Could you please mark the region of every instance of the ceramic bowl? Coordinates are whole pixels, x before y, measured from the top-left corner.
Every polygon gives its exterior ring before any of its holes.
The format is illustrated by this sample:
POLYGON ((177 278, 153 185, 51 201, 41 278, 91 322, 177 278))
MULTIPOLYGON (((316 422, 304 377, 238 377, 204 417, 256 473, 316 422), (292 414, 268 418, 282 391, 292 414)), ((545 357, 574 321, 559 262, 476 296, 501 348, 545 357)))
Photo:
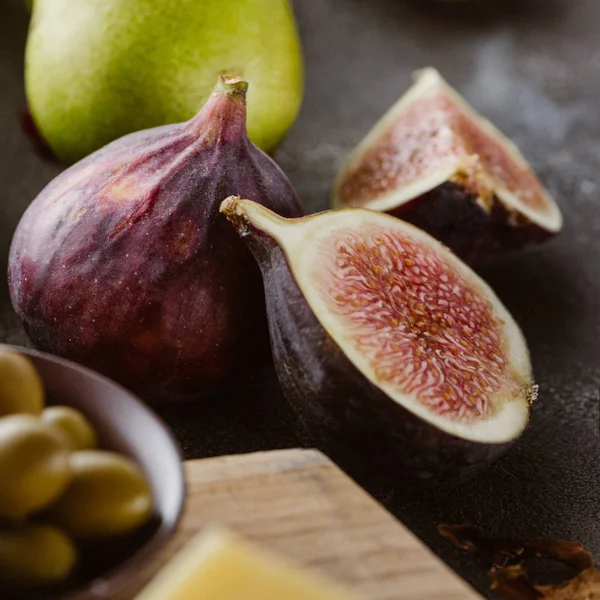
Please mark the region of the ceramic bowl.
POLYGON ((154 516, 150 523, 140 531, 117 541, 102 543, 90 548, 93 560, 89 561, 79 579, 64 588, 30 597, 57 600, 84 600, 113 598, 129 587, 155 554, 161 550, 174 532, 181 516, 185 495, 185 483, 180 451, 177 443, 167 426, 135 396, 111 380, 77 364, 32 350, 11 346, 1 346, 28 356, 36 367, 45 385, 47 404, 67 405, 81 411, 93 425, 98 435, 100 448, 116 451, 133 459, 145 473, 152 489, 154 501, 154 516))

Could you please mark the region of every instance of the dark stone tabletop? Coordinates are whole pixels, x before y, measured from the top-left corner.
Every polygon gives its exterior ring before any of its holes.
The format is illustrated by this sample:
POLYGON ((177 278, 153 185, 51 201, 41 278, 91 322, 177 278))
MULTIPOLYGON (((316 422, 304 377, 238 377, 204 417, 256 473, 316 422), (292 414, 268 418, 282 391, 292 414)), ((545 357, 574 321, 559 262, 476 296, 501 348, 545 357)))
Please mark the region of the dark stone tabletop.
MULTIPOLYGON (((482 592, 487 588, 486 575, 475 563, 438 536, 435 525, 441 522, 476 524, 489 535, 528 537, 562 537, 580 541, 593 553, 600 554, 600 315, 600 37, 600 4, 595 0, 476 0, 469 2, 437 2, 425 0, 297 0, 295 6, 306 55, 306 96, 300 117, 276 156, 310 210, 326 209, 333 177, 345 156, 409 84, 413 69, 434 65, 477 109, 490 118, 518 144, 561 205, 566 220, 562 236, 536 252, 481 271, 520 323, 528 339, 540 392, 529 428, 516 446, 494 466, 471 481, 454 487, 411 494, 377 492, 388 508, 482 592)), ((17 121, 23 102, 22 57, 28 19, 23 0, 3 0, 0 10, 0 259, 3 273, 12 232, 26 206, 60 169, 33 152, 17 121)), ((181 439, 187 458, 294 445, 290 416, 280 398, 275 382, 268 381, 235 397, 217 398, 199 412, 194 406, 162 411, 181 439)), ((4 277, 0 277, 0 341, 27 344, 12 312, 4 277)))

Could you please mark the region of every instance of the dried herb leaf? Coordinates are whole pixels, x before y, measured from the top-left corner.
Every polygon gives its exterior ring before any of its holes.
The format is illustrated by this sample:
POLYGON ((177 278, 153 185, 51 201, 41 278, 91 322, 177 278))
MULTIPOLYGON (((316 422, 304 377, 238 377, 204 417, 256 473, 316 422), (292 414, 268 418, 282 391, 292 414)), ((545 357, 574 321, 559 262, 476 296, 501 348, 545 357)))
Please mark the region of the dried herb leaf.
POLYGON ((492 583, 490 588, 502 594, 507 600, 600 600, 600 572, 594 567, 592 557, 579 543, 562 540, 516 540, 485 538, 477 528, 466 525, 438 525, 438 532, 462 549, 477 555, 486 563, 492 583), (532 583, 523 561, 531 558, 542 558, 551 559, 571 567, 578 572, 575 577, 557 585, 536 585, 532 583))

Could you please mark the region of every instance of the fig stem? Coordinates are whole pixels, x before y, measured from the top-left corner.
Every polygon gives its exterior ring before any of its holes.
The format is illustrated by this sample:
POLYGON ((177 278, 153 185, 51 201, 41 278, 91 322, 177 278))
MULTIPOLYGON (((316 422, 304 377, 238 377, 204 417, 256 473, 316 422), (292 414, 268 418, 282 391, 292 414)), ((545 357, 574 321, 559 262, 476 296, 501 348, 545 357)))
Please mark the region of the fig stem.
POLYGON ((249 200, 242 199, 238 196, 230 196, 221 203, 220 210, 235 227, 239 231, 243 233, 248 232, 251 226, 266 232, 271 235, 277 232, 280 227, 287 225, 287 220, 266 208, 249 200))
POLYGON ((240 77, 225 75, 220 75, 217 83, 213 91, 213 95, 225 95, 239 99, 245 103, 245 100, 248 87, 248 83, 240 77))
POLYGON ((246 92, 249 84, 240 77, 221 75, 209 99, 200 111, 191 121, 192 128, 203 138, 205 143, 214 144, 219 140, 234 144, 247 142, 246 131, 246 92))

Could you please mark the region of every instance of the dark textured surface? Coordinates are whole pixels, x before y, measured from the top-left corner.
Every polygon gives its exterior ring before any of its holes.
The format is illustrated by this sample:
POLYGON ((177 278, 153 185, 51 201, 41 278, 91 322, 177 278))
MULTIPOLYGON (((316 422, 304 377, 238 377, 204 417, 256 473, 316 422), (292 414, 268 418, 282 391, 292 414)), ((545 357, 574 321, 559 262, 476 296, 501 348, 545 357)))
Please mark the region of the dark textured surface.
MULTIPOLYGON (((592 551, 600 554, 600 454, 598 385, 600 381, 600 283, 598 279, 600 248, 599 174, 600 152, 600 49, 597 32, 600 10, 597 0, 492 0, 443 6, 430 1, 372 0, 297 0, 296 7, 307 59, 307 89, 302 115, 277 155, 309 209, 325 209, 334 173, 349 150, 409 84, 410 71, 421 66, 435 65, 470 101, 518 143, 558 201, 565 214, 565 230, 558 239, 534 253, 482 272, 521 324, 528 339, 541 392, 530 427, 516 447, 492 468, 467 484, 412 496, 389 493, 386 505, 451 564, 483 590, 487 578, 471 561, 438 537, 434 526, 441 521, 477 523, 491 536, 557 536, 580 540, 592 551)), ((3 142, 0 165, 0 260, 5 261, 12 230, 28 202, 59 170, 33 154, 16 121, 23 99, 21 58, 26 32, 26 15, 22 0, 4 0, 0 9, 0 138, 3 142)), ((267 383, 261 393, 248 389, 237 398, 217 399, 200 413, 190 407, 169 415, 189 457, 293 444, 287 411, 280 407, 276 385, 267 383), (279 410, 280 426, 270 417, 270 410, 279 410)), ((0 339, 19 343, 25 340, 10 310, 4 278, 0 278, 0 339)))

